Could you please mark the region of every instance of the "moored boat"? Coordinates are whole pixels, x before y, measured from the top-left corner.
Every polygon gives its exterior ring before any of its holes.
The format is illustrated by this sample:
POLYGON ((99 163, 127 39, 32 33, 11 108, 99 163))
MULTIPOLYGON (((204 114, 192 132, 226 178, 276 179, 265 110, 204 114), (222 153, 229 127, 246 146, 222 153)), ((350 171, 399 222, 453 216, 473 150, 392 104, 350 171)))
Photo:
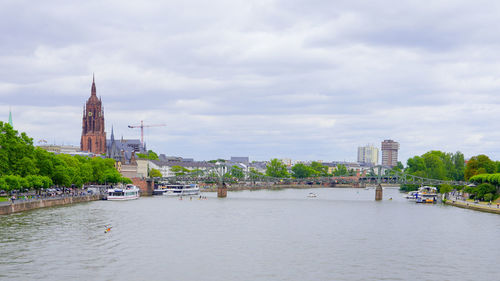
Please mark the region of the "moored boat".
POLYGON ((416 201, 416 199, 418 195, 418 191, 411 191, 407 193, 404 197, 404 198, 409 200, 410 201, 416 201))
POLYGON ((107 200, 116 201, 120 201, 138 199, 140 195, 139 194, 139 188, 134 185, 130 184, 123 188, 116 188, 108 189, 107 192, 107 200))
POLYGON ((418 189, 418 191, 413 191, 409 192, 407 196, 405 196, 409 201, 413 201, 417 203, 436 203, 437 201, 438 194, 437 193, 437 189, 436 187, 428 186, 423 186, 418 189))
POLYGON ((155 190, 154 193, 155 194, 159 195, 160 194, 168 196, 181 196, 198 195, 200 191, 199 187, 195 184, 175 184, 171 185, 168 185, 162 186, 155 190))

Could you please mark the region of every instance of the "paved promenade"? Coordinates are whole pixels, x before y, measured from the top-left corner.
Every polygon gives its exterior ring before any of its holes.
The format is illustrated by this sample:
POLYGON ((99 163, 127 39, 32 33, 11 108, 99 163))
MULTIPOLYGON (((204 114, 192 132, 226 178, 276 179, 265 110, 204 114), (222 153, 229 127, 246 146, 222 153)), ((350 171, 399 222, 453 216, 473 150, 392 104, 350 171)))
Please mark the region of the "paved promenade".
POLYGON ((477 203, 470 201, 458 200, 455 198, 450 199, 446 200, 445 204, 454 206, 462 208, 470 209, 480 211, 492 213, 500 214, 500 204, 498 203, 491 203, 491 205, 485 202, 477 202, 477 203))

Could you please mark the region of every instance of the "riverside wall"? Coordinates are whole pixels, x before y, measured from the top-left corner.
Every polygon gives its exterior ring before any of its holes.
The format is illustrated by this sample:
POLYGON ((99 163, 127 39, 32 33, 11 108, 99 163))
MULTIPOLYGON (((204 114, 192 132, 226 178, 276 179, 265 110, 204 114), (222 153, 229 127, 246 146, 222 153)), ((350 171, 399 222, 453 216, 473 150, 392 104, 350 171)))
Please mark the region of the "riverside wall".
POLYGON ((26 211, 41 208, 57 206, 77 203, 93 201, 99 200, 101 199, 100 195, 91 195, 87 196, 68 197, 56 198, 51 198, 29 201, 21 202, 17 202, 13 204, 0 205, 0 215, 4 215, 13 213, 26 211))

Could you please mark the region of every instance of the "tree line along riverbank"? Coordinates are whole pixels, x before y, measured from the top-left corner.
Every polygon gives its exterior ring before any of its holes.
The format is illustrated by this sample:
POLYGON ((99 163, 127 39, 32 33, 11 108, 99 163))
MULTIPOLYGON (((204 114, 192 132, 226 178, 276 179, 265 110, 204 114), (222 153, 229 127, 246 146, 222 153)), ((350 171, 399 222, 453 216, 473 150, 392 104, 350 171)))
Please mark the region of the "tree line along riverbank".
POLYGON ((116 168, 114 159, 106 159, 102 157, 93 157, 73 156, 65 154, 55 154, 33 145, 33 139, 27 136, 24 132, 20 133, 12 128, 9 124, 0 122, 0 190, 10 193, 24 192, 26 190, 34 190, 38 192, 53 186, 64 187, 74 187, 78 188, 85 184, 95 184, 116 183, 120 182, 127 183, 131 183, 130 179, 122 177, 116 168))

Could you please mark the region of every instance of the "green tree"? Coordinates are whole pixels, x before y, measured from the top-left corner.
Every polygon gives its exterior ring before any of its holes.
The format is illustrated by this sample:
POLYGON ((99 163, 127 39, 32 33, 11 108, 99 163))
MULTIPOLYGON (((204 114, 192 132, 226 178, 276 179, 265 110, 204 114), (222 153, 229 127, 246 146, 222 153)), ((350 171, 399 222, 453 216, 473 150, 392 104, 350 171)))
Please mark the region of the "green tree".
POLYGON ((30 188, 34 188, 38 193, 43 188, 47 188, 51 186, 52 185, 52 181, 49 177, 45 176, 34 175, 30 175, 25 178, 29 183, 28 185, 30 188))
POLYGON ((253 180, 254 181, 259 179, 265 176, 265 175, 254 168, 250 168, 249 173, 249 178, 253 180))
POLYGON ((2 177, 4 176, 0 177, 0 190, 1 190, 8 192, 10 190, 9 187, 6 182, 4 177, 2 177))
POLYGON ((133 183, 131 179, 126 177, 122 177, 120 178, 120 182, 121 182, 125 184, 131 184, 133 183))
POLYGON ((407 160, 407 167, 405 172, 416 176, 435 179, 446 180, 463 180, 464 159, 462 152, 451 153, 447 153, 439 151, 430 151, 420 156, 415 156, 407 160))
POLYGON ((68 167, 61 165, 57 165, 54 172, 53 180, 56 185, 69 187, 72 183, 71 181, 70 172, 68 167))
POLYGON ((54 173, 55 155, 39 147, 37 147, 34 152, 34 158, 35 164, 38 170, 40 175, 51 177, 52 177, 54 173))
POLYGON ((423 171, 422 172, 426 171, 426 167, 425 162, 423 158, 419 156, 414 156, 413 158, 409 158, 407 161, 407 167, 405 171, 406 172, 410 174, 414 174, 419 171, 423 171))
POLYGON ((33 166, 27 167, 23 166, 27 163, 26 160, 33 159, 34 153, 33 141, 24 133, 19 134, 18 131, 14 130, 9 124, 0 122, 0 175, 10 175, 14 174, 19 175, 28 169, 28 173, 33 166))
POLYGON ((314 176, 317 176, 324 177, 328 176, 328 167, 324 165, 319 162, 313 161, 310 166, 314 171, 314 176))
POLYGON ((404 166, 402 162, 400 161, 398 161, 396 166, 395 167, 400 171, 404 170, 404 166))
POLYGON ((335 172, 334 170, 334 175, 337 176, 347 176, 349 173, 346 166, 342 164, 341 164, 337 166, 335 172))
POLYGON ((105 171, 104 175, 104 179, 105 183, 119 183, 122 177, 118 171, 114 169, 109 169, 105 171))
POLYGON ((297 163, 299 164, 296 164, 291 168, 292 172, 292 176, 295 178, 305 178, 312 177, 315 173, 316 172, 313 168, 301 163, 297 163))
POLYGON ((452 191, 453 189, 451 185, 446 184, 442 184, 439 188, 439 193, 444 194, 446 194, 452 191))
POLYGON ((158 169, 152 168, 149 172, 149 177, 154 177, 152 178, 158 177, 162 177, 162 175, 160 171, 158 169))
POLYGON ((34 175, 38 174, 39 171, 35 164, 35 162, 32 158, 24 157, 19 161, 20 164, 18 168, 17 169, 17 174, 18 174, 23 177, 25 177, 29 175, 34 175))
POLYGON ((3 177, 8 191, 21 190, 22 186, 21 177, 20 177, 16 175, 7 175, 3 177))
POLYGON ((243 169, 235 165, 233 165, 230 169, 229 174, 231 177, 239 179, 243 179, 244 178, 244 174, 243 169))
POLYGON ((486 201, 490 201, 494 199, 494 194, 490 193, 488 193, 484 195, 483 200, 486 201))
POLYGON ((271 161, 267 164, 266 169, 266 175, 270 177, 281 178, 285 178, 289 177, 289 174, 287 170, 287 166, 278 159, 271 159, 271 161))
POLYGON ((430 151, 421 156, 424 160, 426 169, 425 171, 426 173, 426 177, 434 179, 440 179, 442 180, 447 179, 445 166, 439 154, 434 151, 430 151))
POLYGON ((145 154, 141 153, 137 153, 136 156, 141 159, 158 160, 159 160, 159 158, 157 154, 153 151, 151 150, 147 150, 149 151, 145 154))
POLYGON ((495 164, 488 156, 484 155, 479 155, 477 156, 471 157, 471 159, 467 162, 464 173, 465 179, 465 180, 469 180, 472 176, 480 174, 486 173, 490 174, 495 172, 496 168, 495 164))
POLYGON ((464 154, 459 151, 458 151, 452 156, 452 160, 454 168, 453 175, 452 173, 452 178, 457 181, 462 181, 464 180, 465 162, 464 154))
POLYGON ((181 175, 185 175, 191 172, 190 171, 190 170, 184 167, 177 165, 175 165, 171 167, 170 170, 172 172, 177 176, 181 175))
MULTIPOLYGON (((396 166, 393 167, 390 171, 391 172, 402 172, 404 170, 404 166, 403 166, 402 162, 398 161, 396 166)), ((387 171, 386 169, 386 175, 389 171, 387 171)), ((395 173, 391 173, 393 174, 395 173)))
MULTIPOLYGON (((32 139, 28 137, 25 133, 19 133, 13 129, 10 125, 0 122, 0 176, 14 176, 7 178, 2 177, 5 183, 4 187, 23 188, 32 188, 39 189, 41 185, 48 187, 54 183, 63 186, 80 186, 84 183, 94 182, 95 183, 103 183, 109 180, 116 181, 120 176, 115 167, 115 161, 112 159, 103 159, 99 157, 92 158, 62 154, 55 155, 40 148, 34 148, 32 139)), ((154 153, 150 153, 154 157, 154 153)))
POLYGON ((89 183, 93 181, 93 169, 92 165, 88 159, 86 160, 88 161, 82 161, 82 162, 80 166, 80 176, 81 178, 83 183, 89 183))
POLYGON ((219 159, 221 158, 214 160, 209 160, 208 163, 210 163, 214 164, 218 162, 220 163, 224 163, 227 161, 224 159, 219 159))

